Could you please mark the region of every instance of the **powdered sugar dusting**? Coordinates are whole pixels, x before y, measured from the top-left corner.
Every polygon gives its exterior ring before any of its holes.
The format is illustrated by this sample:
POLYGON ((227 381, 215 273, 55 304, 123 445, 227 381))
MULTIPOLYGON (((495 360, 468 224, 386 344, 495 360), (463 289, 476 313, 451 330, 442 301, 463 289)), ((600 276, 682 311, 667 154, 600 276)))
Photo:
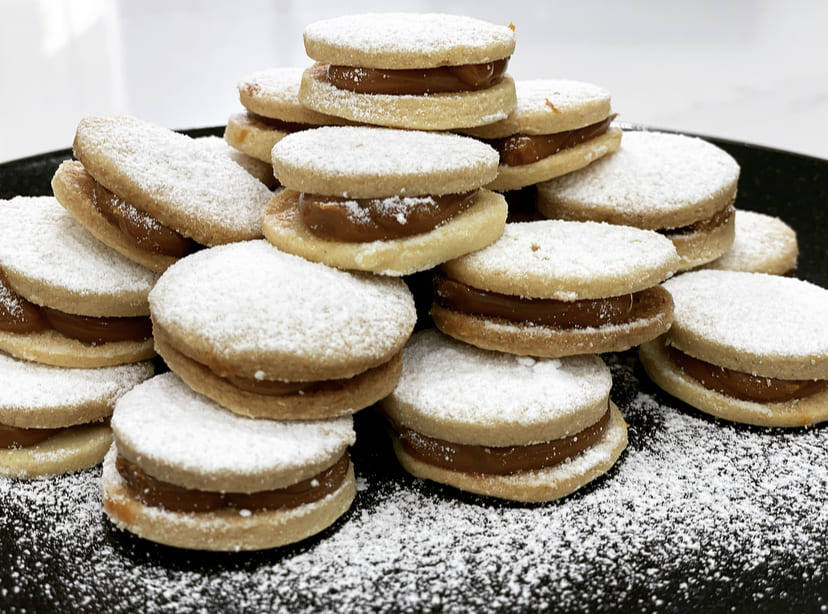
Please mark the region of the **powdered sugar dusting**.
POLYGON ((535 114, 539 112, 556 112, 564 114, 580 110, 586 105, 609 104, 610 98, 610 92, 602 87, 588 83, 569 80, 550 80, 535 79, 516 81, 517 106, 513 114, 518 118, 525 114, 535 114))
POLYGON ((248 96, 273 100, 283 104, 300 106, 298 98, 299 86, 304 69, 296 67, 280 67, 259 71, 246 76, 240 80, 237 86, 240 92, 244 91, 248 96))
POLYGON ((235 555, 195 554, 149 544, 112 528, 102 513, 98 485, 100 470, 30 482, 0 479, 0 565, 7 571, 0 579, 0 594, 8 611, 153 612, 219 610, 228 612, 271 611, 526 611, 680 611, 684 609, 817 611, 824 606, 828 567, 825 544, 828 432, 824 427, 787 433, 720 423, 661 402, 648 391, 638 393, 637 368, 624 357, 612 361, 616 399, 630 424, 630 446, 607 476, 557 504, 515 505, 471 496, 410 478, 397 465, 371 415, 357 415, 359 438, 354 454, 359 492, 353 508, 328 531, 297 546, 257 554, 235 555))
POLYGON ((721 257, 709 264, 705 268, 753 272, 760 272, 760 267, 767 266, 771 263, 793 263, 795 269, 797 250, 797 240, 795 231, 779 218, 756 212, 736 209, 735 214, 735 239, 729 250, 721 257))
POLYGON ((134 452, 144 458, 196 474, 208 482, 213 476, 229 477, 277 473, 281 475, 302 469, 310 464, 333 463, 355 440, 352 417, 348 416, 331 420, 283 422, 248 418, 233 413, 193 391, 174 374, 166 373, 150 380, 132 390, 118 401, 112 420, 112 428, 117 442, 126 441, 134 452))
POLYGON ((396 401, 416 408, 417 412, 443 419, 486 426, 502 424, 526 426, 541 425, 565 416, 571 416, 606 399, 611 385, 610 371, 597 356, 581 356, 558 359, 531 358, 482 350, 449 338, 432 329, 415 334, 405 348, 402 376, 392 396, 396 401))

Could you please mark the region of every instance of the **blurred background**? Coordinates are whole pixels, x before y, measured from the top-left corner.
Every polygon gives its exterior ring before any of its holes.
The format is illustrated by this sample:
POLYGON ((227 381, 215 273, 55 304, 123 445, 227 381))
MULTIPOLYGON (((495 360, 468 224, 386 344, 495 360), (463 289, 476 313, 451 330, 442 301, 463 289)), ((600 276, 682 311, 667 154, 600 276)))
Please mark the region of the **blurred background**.
POLYGON ((680 3, 654 0, 600 1, 407 1, 362 1, 338 2, 239 0, 0 0, 0 162, 72 145, 76 123, 85 115, 127 113, 174 129, 222 125, 230 114, 241 109, 235 85, 243 76, 267 67, 310 64, 302 45, 302 32, 307 23, 343 13, 398 10, 465 14, 516 27, 517 47, 509 69, 516 78, 569 78, 596 83, 612 91, 614 108, 624 121, 759 144, 828 159, 828 140, 823 122, 828 112, 828 3, 821 0, 698 0, 680 3))

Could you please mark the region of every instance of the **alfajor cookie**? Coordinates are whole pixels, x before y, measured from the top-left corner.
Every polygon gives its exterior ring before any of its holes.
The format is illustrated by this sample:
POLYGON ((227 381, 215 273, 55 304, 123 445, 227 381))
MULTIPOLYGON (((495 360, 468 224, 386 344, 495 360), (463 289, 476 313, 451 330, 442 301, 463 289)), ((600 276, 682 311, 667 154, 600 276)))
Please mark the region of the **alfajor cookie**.
POLYGON ((609 91, 588 83, 566 80, 522 80, 516 82, 517 105, 507 118, 495 123, 463 131, 463 133, 485 140, 499 152, 500 160, 497 178, 485 187, 500 191, 514 190, 554 178, 584 167, 618 148, 622 134, 621 129, 610 125, 615 116, 611 111, 609 91))
POLYGON ((723 150, 701 139, 681 135, 653 132, 629 131, 624 133, 622 143, 615 152, 578 171, 538 184, 537 193, 537 208, 545 217, 575 220, 603 221, 659 231, 672 239, 681 260, 680 271, 707 263, 721 256, 732 245, 734 234, 734 203, 740 169, 735 160, 723 150))
POLYGON ((762 273, 793 276, 796 270, 798 255, 798 245, 796 231, 779 218, 761 213, 737 209, 735 213, 735 239, 729 250, 719 258, 707 264, 702 268, 762 273))
POLYGON ((198 138, 198 143, 215 149, 218 152, 226 155, 233 161, 243 168, 252 176, 259 180, 268 187, 272 189, 279 185, 273 174, 272 165, 269 160, 265 162, 257 158, 251 156, 230 146, 224 139, 216 136, 207 136, 198 138))
POLYGON ((357 491, 347 448, 354 443, 353 419, 349 416, 324 421, 284 422, 251 419, 236 415, 195 392, 170 372, 141 384, 118 401, 111 422, 115 442, 104 461, 102 484, 104 511, 117 526, 149 540, 181 548, 220 551, 259 550, 296 542, 319 532, 329 526, 348 509, 357 491))
POLYGON ((471 138, 458 135, 397 130, 373 127, 325 127, 288 135, 273 148, 274 173, 286 189, 272 198, 263 215, 262 226, 266 238, 281 250, 339 268, 362 270, 387 275, 404 275, 427 268, 485 246, 497 239, 503 231, 508 207, 502 195, 480 188, 497 175, 497 154, 491 147, 471 138))
POLYGON ((304 68, 271 68, 244 77, 237 85, 240 101, 247 111, 230 115, 224 134, 225 141, 234 148, 270 165, 272 147, 287 134, 324 125, 342 125, 351 123, 344 119, 316 112, 303 106, 298 99, 299 86, 304 68))
POLYGON ((129 260, 100 242, 51 197, 18 197, 0 202, 0 267, 0 349, 20 358, 58 366, 88 368, 115 365, 147 359, 154 355, 147 296, 157 278, 156 274, 129 260))
POLYGON ((272 195, 269 189, 233 161, 224 153, 201 141, 131 117, 87 117, 78 124, 74 144, 74 153, 79 162, 67 162, 58 167, 51 186, 58 201, 103 242, 132 260, 159 272, 180 258, 204 245, 210 246, 261 237, 260 217, 263 208, 272 195))
POLYGON ((402 280, 341 271, 281 252, 263 240, 213 248, 190 256, 166 270, 149 296, 156 348, 171 369, 194 389, 241 415, 278 419, 316 419, 352 413, 373 403, 391 392, 399 375, 402 348, 417 319, 412 295, 402 280))
POLYGON ((700 410, 724 419, 756 425, 792 427, 814 424, 828 419, 828 306, 828 290, 800 280, 767 274, 712 270, 703 270, 683 274, 665 283, 675 302, 674 324, 666 335, 642 346, 639 351, 641 361, 649 377, 665 391, 700 410))
POLYGON ((486 351, 455 341, 432 329, 416 333, 405 348, 403 372, 396 390, 381 403, 389 420, 394 449, 401 464, 410 474, 478 494, 526 502, 550 501, 565 496, 609 470, 627 445, 627 427, 617 407, 610 401, 611 374, 599 357, 590 355, 551 359, 536 359, 486 351))
POLYGON ((437 327, 446 334, 481 348, 517 354, 547 357, 620 351, 654 338, 669 329, 672 318, 672 303, 669 293, 658 285, 676 270, 678 258, 671 242, 657 233, 636 228, 599 223, 543 220, 508 224, 501 239, 484 249, 445 263, 434 280, 434 298, 431 315, 437 327))
POLYGON ((0 476, 26 478, 72 472, 100 463, 112 443, 108 421, 118 397, 153 375, 153 365, 149 362, 94 369, 68 369, 19 360, 0 353, 0 430, 0 476))
POLYGON ((508 61, 515 48, 514 32, 509 27, 496 25, 468 17, 442 14, 385 13, 344 16, 317 22, 307 26, 303 34, 306 53, 318 63, 304 71, 299 94, 300 101, 310 109, 358 122, 400 128, 427 130, 446 130, 483 125, 506 118, 516 103, 514 81, 506 72, 508 61))

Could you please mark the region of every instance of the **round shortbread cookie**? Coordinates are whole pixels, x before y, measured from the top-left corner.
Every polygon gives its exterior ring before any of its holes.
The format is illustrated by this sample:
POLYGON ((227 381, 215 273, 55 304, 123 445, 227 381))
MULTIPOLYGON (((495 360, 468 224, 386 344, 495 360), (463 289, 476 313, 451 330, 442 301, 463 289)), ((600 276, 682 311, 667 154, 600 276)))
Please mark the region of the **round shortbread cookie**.
POLYGON ((458 443, 489 446, 528 445, 571 436, 596 423, 606 413, 612 381, 609 369, 597 356, 574 356, 561 359, 536 359, 482 350, 455 340, 433 329, 415 333, 404 350, 403 372, 395 391, 381 403, 384 410, 395 422, 425 435, 458 443))
POLYGON ((687 375, 669 356, 664 348, 664 339, 660 338, 642 345, 639 349, 639 357, 647 374, 654 383, 673 396, 704 412, 726 420, 766 427, 798 427, 811 425, 828 420, 828 389, 792 402, 762 403, 739 399, 705 387, 694 378, 687 375))
POLYGON ((0 349, 17 358, 54 366, 69 368, 94 368, 114 366, 147 360, 156 355, 152 338, 140 341, 116 341, 95 345, 82 342, 65 336, 54 330, 46 330, 34 333, 14 333, 0 330, 0 349))
POLYGON ((234 148, 225 140, 216 136, 208 136, 197 139, 199 143, 215 149, 219 153, 227 155, 230 159, 243 168, 252 176, 270 188, 275 187, 278 182, 275 179, 269 157, 264 160, 258 159, 234 148))
POLYGON ((503 294, 568 301, 616 296, 636 292, 660 283, 674 273, 679 262, 671 241, 654 232, 631 227, 592 222, 575 222, 559 220, 538 221, 507 224, 502 238, 486 248, 445 263, 441 268, 452 278, 477 288, 503 294))
POLYGON ((275 196, 265 210, 262 220, 262 228, 267 240, 283 251, 301 256, 309 260, 345 269, 368 271, 382 275, 396 276, 405 275, 430 268, 448 260, 487 246, 501 236, 508 212, 508 206, 503 196, 497 193, 480 189, 472 206, 431 231, 397 239, 383 240, 361 243, 327 240, 314 235, 304 223, 298 208, 298 192, 286 190, 275 196))
POLYGON ((99 317, 123 317, 148 315, 147 295, 157 279, 157 275, 136 263, 129 260, 99 241, 79 223, 52 197, 16 197, 7 201, 0 201, 0 215, 3 219, 0 229, 0 266, 15 292, 34 303, 72 314, 99 317))
POLYGON ((353 467, 349 467, 347 476, 339 488, 321 500, 285 510, 258 511, 245 514, 243 510, 224 510, 196 513, 175 512, 146 505, 134 498, 114 465, 115 454, 113 450, 104 458, 102 484, 104 511, 117 527, 131 532, 145 539, 174 547, 214 551, 241 551, 266 549, 297 542, 318 533, 331 525, 348 510, 356 494, 356 486, 353 467))
POLYGON ((722 256, 707 265, 703 268, 784 275, 796 270, 798 254, 798 246, 796 232, 781 219, 761 213, 737 209, 735 213, 735 237, 730 249, 722 256))
POLYGON ((652 229, 667 229, 683 227, 712 216, 732 203, 736 194, 739 166, 729 154, 712 144, 698 138, 656 132, 626 131, 619 148, 613 153, 580 170, 538 185, 538 210, 549 218, 604 221, 652 229))
POLYGON ((680 259, 678 270, 684 271, 698 267, 717 259, 729 250, 733 243, 735 236, 735 209, 731 208, 732 212, 728 215, 723 223, 704 229, 687 232, 671 233, 665 233, 675 247, 680 259))
POLYGON ((338 88, 328 82, 325 76, 327 65, 317 64, 306 70, 303 74, 299 96, 301 103, 319 112, 344 118, 353 122, 414 130, 449 130, 474 127, 505 119, 516 104, 514 80, 507 74, 494 86, 482 90, 431 94, 427 95, 398 95, 358 93, 338 88))
POLYGON ((611 113, 611 99, 609 91, 594 84, 568 80, 517 80, 515 84, 517 100, 516 106, 506 119, 487 125, 462 131, 463 133, 479 138, 488 139, 501 138, 515 134, 538 135, 552 134, 577 129, 600 122, 608 118, 611 113))
POLYGON ((477 494, 525 502, 540 502, 551 501, 568 495, 607 472, 615 463, 627 445, 627 426, 616 406, 611 402, 611 418, 603 438, 599 442, 572 459, 554 466, 534 471, 524 471, 508 475, 497 475, 452 471, 426 463, 408 454, 397 441, 393 442, 396 455, 403 467, 414 476, 449 485, 461 490, 477 494))
POLYGON ((35 445, 22 448, 0 449, 0 476, 18 478, 31 478, 75 472, 99 464, 112 443, 111 429, 105 425, 79 425, 67 429, 35 445))
POLYGON ((259 221, 262 208, 271 196, 270 190, 231 160, 192 138, 134 118, 123 117, 88 117, 79 122, 74 143, 74 153, 90 174, 107 189, 181 234, 205 245, 214 245, 261 237, 259 221))
POLYGON ((224 138, 227 143, 234 148, 252 157, 270 165, 272 170, 271 152, 274 145, 290 133, 275 129, 248 113, 238 113, 230 116, 225 129, 224 138))
POLYGON ((702 270, 682 274, 664 283, 675 301, 674 321, 668 337, 671 344, 687 354, 710 363, 759 376, 784 379, 828 379, 828 298, 828 290, 802 280, 765 274, 710 270, 702 270))
POLYGON ((388 129, 372 127, 323 127, 292 134, 282 140, 273 148, 272 155, 275 175, 286 188, 306 193, 351 198, 380 198, 398 195, 411 196, 456 194, 474 190, 495 178, 498 161, 497 154, 491 147, 474 139, 457 135, 388 129))
POLYGON ((591 139, 529 164, 514 166, 500 165, 497 178, 486 186, 489 189, 501 191, 513 190, 532 185, 578 170, 615 151, 620 145, 622 134, 621 128, 611 127, 607 132, 591 139))
POLYGON ((262 380, 307 381, 347 378, 387 362, 402 349, 414 326, 416 315, 412 295, 402 280, 341 271, 281 252, 265 241, 239 243, 201 251, 178 262, 163 274, 150 295, 150 307, 154 325, 161 328, 178 351, 203 364, 220 376, 238 376, 262 380))
POLYGON ((326 420, 285 422, 253 419, 237 415, 191 389, 173 373, 165 373, 137 386, 117 401, 111 424, 118 453, 156 479, 190 489, 224 492, 247 493, 284 488, 313 477, 335 464, 355 441, 352 416, 326 420))
POLYGON ((153 375, 153 366, 151 361, 112 367, 91 369, 67 369, 18 360, 0 353, 0 381, 4 382, 0 390, 0 424, 21 428, 61 428, 95 421, 110 415, 117 399, 138 384, 153 375))
POLYGON ((342 16, 313 23, 306 27, 303 34, 306 53, 314 60, 339 65, 391 69, 430 68, 442 66, 485 63, 508 57, 513 53, 515 46, 514 31, 506 26, 500 26, 469 17, 443 14, 389 13, 374 13, 342 16))
POLYGON ((95 206, 93 193, 95 182, 80 162, 67 160, 61 163, 52 179, 51 184, 55 197, 61 205, 97 239, 129 259, 155 272, 160 273, 170 266, 177 258, 140 249, 131 241, 127 240, 118 227, 107 220, 95 206))
POLYGON ((241 104, 249 111, 258 115, 291 123, 309 124, 307 127, 329 125, 341 125, 349 123, 341 118, 316 112, 302 105, 299 100, 298 94, 304 68, 291 67, 262 70, 244 77, 237 85, 241 104))

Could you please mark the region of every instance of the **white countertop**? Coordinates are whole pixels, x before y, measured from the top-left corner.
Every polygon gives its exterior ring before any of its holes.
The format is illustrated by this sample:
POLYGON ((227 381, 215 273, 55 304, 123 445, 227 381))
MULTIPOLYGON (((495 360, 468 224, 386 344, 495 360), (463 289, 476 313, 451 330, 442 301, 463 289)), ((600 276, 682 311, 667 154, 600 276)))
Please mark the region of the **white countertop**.
MULTIPOLYGON (((347 12, 402 10, 466 14, 516 27, 517 47, 509 68, 516 78, 566 78, 594 82, 612 91, 614 108, 624 121, 738 140, 828 158, 828 132, 823 124, 828 111, 828 3, 818 0, 730 0, 701 0, 682 4, 649 0, 618 2, 430 1, 351 1, 347 12)), ((71 145, 77 121, 85 115, 126 113, 172 128, 222 125, 240 107, 235 86, 240 77, 267 67, 309 65, 300 34, 309 22, 343 13, 340 2, 241 0, 231 2, 185 0, 0 0, 0 115, 4 118, 0 135, 0 162, 71 145)))

